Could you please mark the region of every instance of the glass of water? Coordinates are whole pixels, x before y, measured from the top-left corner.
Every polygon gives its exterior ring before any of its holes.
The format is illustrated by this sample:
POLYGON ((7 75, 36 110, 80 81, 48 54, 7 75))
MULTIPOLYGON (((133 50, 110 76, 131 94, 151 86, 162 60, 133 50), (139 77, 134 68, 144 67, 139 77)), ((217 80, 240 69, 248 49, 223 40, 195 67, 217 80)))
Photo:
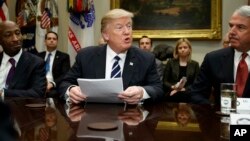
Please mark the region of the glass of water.
POLYGON ((226 140, 230 139, 230 117, 224 116, 222 118, 221 116, 220 125, 220 137, 224 139, 228 139, 226 140))
POLYGON ((221 113, 224 114, 230 114, 232 112, 236 112, 236 106, 237 96, 236 92, 237 94, 236 88, 237 88, 235 83, 221 83, 221 92, 220 90, 221 98, 221 113))

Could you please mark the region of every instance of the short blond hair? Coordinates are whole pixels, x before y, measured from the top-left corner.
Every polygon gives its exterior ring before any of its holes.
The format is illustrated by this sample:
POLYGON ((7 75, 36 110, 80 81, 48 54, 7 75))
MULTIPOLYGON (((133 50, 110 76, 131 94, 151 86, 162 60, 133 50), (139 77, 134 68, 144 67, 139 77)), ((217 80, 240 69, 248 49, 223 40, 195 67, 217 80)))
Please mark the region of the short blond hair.
POLYGON ((134 14, 130 12, 123 9, 113 9, 109 11, 109 12, 104 15, 101 21, 101 32, 103 32, 107 25, 111 20, 120 18, 125 17, 133 18, 134 16, 134 14))

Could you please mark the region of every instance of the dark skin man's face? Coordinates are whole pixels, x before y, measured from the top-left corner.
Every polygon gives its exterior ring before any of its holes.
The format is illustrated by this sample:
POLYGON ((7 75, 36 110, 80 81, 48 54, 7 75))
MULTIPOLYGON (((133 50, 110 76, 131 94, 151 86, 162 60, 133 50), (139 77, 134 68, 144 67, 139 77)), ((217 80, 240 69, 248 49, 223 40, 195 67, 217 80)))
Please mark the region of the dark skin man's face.
POLYGON ((17 24, 13 22, 9 21, 5 21, 7 22, 0 23, 0 44, 2 47, 5 53, 12 57, 13 56, 15 56, 20 50, 22 46, 22 42, 23 42, 21 31, 17 24))

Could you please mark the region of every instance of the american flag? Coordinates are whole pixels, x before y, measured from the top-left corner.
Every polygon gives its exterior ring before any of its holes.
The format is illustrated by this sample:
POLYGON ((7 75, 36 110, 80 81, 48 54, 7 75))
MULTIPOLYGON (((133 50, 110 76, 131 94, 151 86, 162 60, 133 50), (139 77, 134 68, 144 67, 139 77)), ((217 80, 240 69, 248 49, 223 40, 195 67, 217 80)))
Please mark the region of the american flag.
POLYGON ((18 14, 17 21, 17 25, 18 23, 19 27, 22 27, 27 25, 27 20, 26 22, 27 16, 24 10, 21 10, 18 14))
POLYGON ((6 21, 8 18, 8 8, 6 4, 5 0, 0 0, 0 23, 2 21, 6 21))
POLYGON ((42 29, 46 29, 50 28, 51 21, 50 16, 51 15, 49 9, 47 8, 46 7, 42 14, 41 21, 41 27, 42 29))

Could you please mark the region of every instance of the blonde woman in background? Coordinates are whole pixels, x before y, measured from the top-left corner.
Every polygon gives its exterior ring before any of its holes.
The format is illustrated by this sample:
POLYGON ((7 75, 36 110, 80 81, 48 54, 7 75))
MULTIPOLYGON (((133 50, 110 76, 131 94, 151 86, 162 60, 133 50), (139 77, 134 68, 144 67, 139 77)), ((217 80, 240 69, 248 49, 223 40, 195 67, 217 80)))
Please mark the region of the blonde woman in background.
POLYGON ((185 38, 182 38, 177 41, 175 49, 173 54, 174 58, 169 60, 164 71, 164 77, 163 79, 165 92, 166 94, 166 100, 170 101, 179 102, 186 102, 188 97, 185 91, 187 91, 191 85, 194 81, 199 71, 199 66, 198 62, 191 59, 192 49, 192 48, 191 44, 189 40, 185 38))

